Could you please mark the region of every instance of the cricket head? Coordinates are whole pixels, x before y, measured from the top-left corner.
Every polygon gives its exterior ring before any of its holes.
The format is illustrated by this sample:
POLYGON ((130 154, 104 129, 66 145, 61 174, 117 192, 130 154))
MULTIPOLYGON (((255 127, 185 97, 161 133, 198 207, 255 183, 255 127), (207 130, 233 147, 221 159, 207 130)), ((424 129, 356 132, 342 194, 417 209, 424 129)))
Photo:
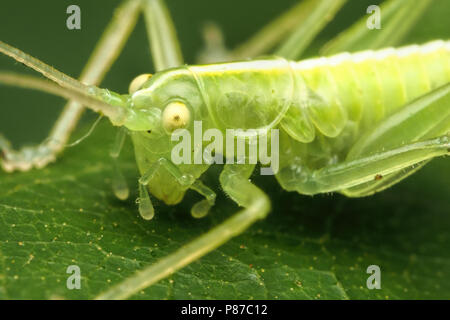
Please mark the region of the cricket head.
MULTIPOLYGON (((0 52, 5 54, 39 72, 54 83, 36 77, 5 72, 0 72, 0 83, 42 91, 75 101, 107 117, 115 126, 125 126, 131 133, 134 143, 138 166, 143 176, 153 165, 155 169, 147 184, 153 195, 169 204, 179 203, 188 187, 207 169, 208 165, 193 165, 191 161, 177 161, 172 161, 172 151, 177 142, 172 135, 178 130, 185 129, 187 133, 191 133, 193 121, 207 117, 204 113, 205 109, 202 98, 192 74, 185 68, 174 69, 161 72, 152 77, 145 75, 137 78, 130 84, 130 94, 121 95, 106 89, 83 83, 53 68, 23 52, 0 41, 0 52), (165 162, 160 161, 165 158, 165 162)), ((183 151, 185 156, 191 155, 192 140, 187 138, 186 143, 191 145, 183 151)))
POLYGON ((194 120, 201 121, 204 116, 204 103, 196 82, 191 73, 188 69, 181 67, 160 72, 154 75, 144 74, 137 77, 132 81, 129 88, 130 98, 130 115, 125 124, 130 130, 137 131, 149 130, 170 135, 177 129, 183 129, 190 130, 194 120))
POLYGON ((137 163, 142 175, 156 168, 147 184, 150 192, 156 197, 168 204, 175 204, 182 200, 184 194, 191 184, 208 168, 208 164, 195 163, 194 140, 194 121, 208 121, 203 100, 197 85, 190 72, 184 68, 177 68, 158 73, 154 75, 141 75, 134 79, 130 85, 129 107, 130 115, 124 124, 130 131, 134 144, 137 163))

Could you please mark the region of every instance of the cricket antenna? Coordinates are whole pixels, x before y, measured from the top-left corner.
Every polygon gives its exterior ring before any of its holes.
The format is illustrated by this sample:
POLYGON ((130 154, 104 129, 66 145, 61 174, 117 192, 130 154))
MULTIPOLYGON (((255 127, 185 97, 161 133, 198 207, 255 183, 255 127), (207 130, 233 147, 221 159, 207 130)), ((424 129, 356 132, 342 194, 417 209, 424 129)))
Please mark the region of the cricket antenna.
MULTIPOLYGON (((124 121, 125 121, 126 109, 109 104, 97 98, 97 95, 90 94, 91 89, 86 92, 81 92, 72 88, 61 87, 55 84, 36 77, 0 71, 0 83, 8 85, 37 90, 56 95, 67 99, 76 101, 86 106, 96 112, 107 116, 113 124, 118 126, 123 125, 124 121)), ((101 90, 103 89, 95 88, 101 90)))
POLYGON ((25 53, 20 50, 0 41, 0 52, 37 71, 53 82, 51 83, 35 77, 22 75, 6 72, 0 72, 0 82, 9 85, 39 90, 66 98, 70 100, 74 100, 84 105, 98 113, 103 114, 108 117, 113 124, 118 126, 123 125, 128 115, 128 109, 126 109, 126 101, 119 95, 104 89, 91 85, 86 85, 79 81, 55 69, 41 61, 25 53))

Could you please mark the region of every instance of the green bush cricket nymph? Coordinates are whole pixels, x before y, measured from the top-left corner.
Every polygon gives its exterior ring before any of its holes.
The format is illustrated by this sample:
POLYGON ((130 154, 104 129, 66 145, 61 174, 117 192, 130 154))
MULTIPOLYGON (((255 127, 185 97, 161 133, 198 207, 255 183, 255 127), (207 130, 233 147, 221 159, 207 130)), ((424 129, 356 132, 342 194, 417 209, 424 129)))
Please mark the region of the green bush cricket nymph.
MULTIPOLYGON (((266 52, 269 47, 286 35, 278 31, 281 24, 293 33, 274 55, 250 60, 199 65, 183 65, 172 23, 163 1, 124 1, 99 44, 79 82, 15 48, 0 41, 0 51, 36 70, 55 83, 5 72, 0 73, 0 83, 36 89, 61 96, 71 101, 53 130, 49 142, 26 154, 11 150, 5 140, 0 140, 3 151, 2 167, 7 171, 22 170, 45 166, 61 151, 84 106, 104 115, 120 129, 111 156, 117 160, 127 132, 131 136, 141 177, 139 181, 139 212, 144 219, 152 219, 154 212, 149 193, 169 205, 179 204, 187 190, 193 189, 205 197, 190 210, 194 217, 204 217, 215 202, 216 194, 201 182, 201 175, 210 167, 209 163, 173 163, 171 154, 175 145, 172 135, 177 129, 186 129, 194 135, 194 122, 200 122, 204 130, 215 129, 225 136, 228 129, 237 130, 233 139, 250 129, 258 137, 267 136, 273 129, 279 132, 278 166, 274 175, 283 189, 309 195, 330 192, 339 192, 352 197, 366 196, 390 187, 417 170, 432 158, 448 155, 450 146, 450 41, 440 40, 394 49, 382 29, 373 37, 361 22, 328 45, 326 57, 303 60, 298 59, 305 48, 345 1, 304 1, 261 32, 267 37, 265 45, 249 43, 229 55, 234 58, 252 57, 266 52), (130 85, 129 94, 121 95, 95 86, 116 57, 134 25, 140 9, 145 12, 157 71, 154 75, 140 75, 130 85), (366 50, 350 53, 361 35, 367 36, 366 50), (298 20, 294 24, 292 17, 306 16, 315 18, 298 20), (337 48, 344 53, 333 54, 337 48)), ((250 161, 225 164, 219 179, 222 188, 228 196, 243 208, 231 218, 177 251, 103 294, 98 298, 124 298, 164 278, 221 245, 267 215, 270 210, 270 200, 265 193, 248 180, 256 165, 250 161)), ((402 8, 411 8, 402 0, 385 2, 386 28, 393 39, 401 38, 409 27, 395 29, 402 8)), ((129 191, 118 169, 113 188, 118 198, 127 199, 129 191)), ((424 5, 415 12, 423 10, 430 1, 423 1, 424 5)), ((223 156, 229 158, 230 150, 225 149, 223 156)), ((193 149, 191 159, 196 156, 193 149)))

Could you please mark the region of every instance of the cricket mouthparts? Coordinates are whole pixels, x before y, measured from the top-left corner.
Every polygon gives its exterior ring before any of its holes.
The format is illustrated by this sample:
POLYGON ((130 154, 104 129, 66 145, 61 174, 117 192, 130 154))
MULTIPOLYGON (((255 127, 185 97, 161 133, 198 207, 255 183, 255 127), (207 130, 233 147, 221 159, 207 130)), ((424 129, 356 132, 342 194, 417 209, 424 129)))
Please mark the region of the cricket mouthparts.
POLYGON ((105 103, 106 108, 96 111, 104 114, 109 118, 113 125, 120 126, 124 126, 133 131, 141 131, 162 132, 161 123, 161 109, 154 107, 136 108, 129 94, 122 95, 106 89, 99 88, 95 86, 89 86, 89 94, 95 98, 105 103))

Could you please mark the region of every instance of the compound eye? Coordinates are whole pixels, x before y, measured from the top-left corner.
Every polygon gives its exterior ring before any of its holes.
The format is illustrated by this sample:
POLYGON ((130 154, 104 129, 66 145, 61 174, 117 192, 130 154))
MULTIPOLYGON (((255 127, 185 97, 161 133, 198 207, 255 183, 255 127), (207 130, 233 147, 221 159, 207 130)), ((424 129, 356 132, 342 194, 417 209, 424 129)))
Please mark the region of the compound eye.
POLYGON ((144 83, 152 77, 152 74, 142 74, 133 79, 129 86, 129 94, 132 94, 140 89, 144 83))
POLYGON ((162 116, 163 126, 167 132, 172 132, 177 129, 187 127, 189 123, 190 119, 190 111, 184 103, 176 101, 177 102, 170 102, 166 107, 163 112, 162 116))

